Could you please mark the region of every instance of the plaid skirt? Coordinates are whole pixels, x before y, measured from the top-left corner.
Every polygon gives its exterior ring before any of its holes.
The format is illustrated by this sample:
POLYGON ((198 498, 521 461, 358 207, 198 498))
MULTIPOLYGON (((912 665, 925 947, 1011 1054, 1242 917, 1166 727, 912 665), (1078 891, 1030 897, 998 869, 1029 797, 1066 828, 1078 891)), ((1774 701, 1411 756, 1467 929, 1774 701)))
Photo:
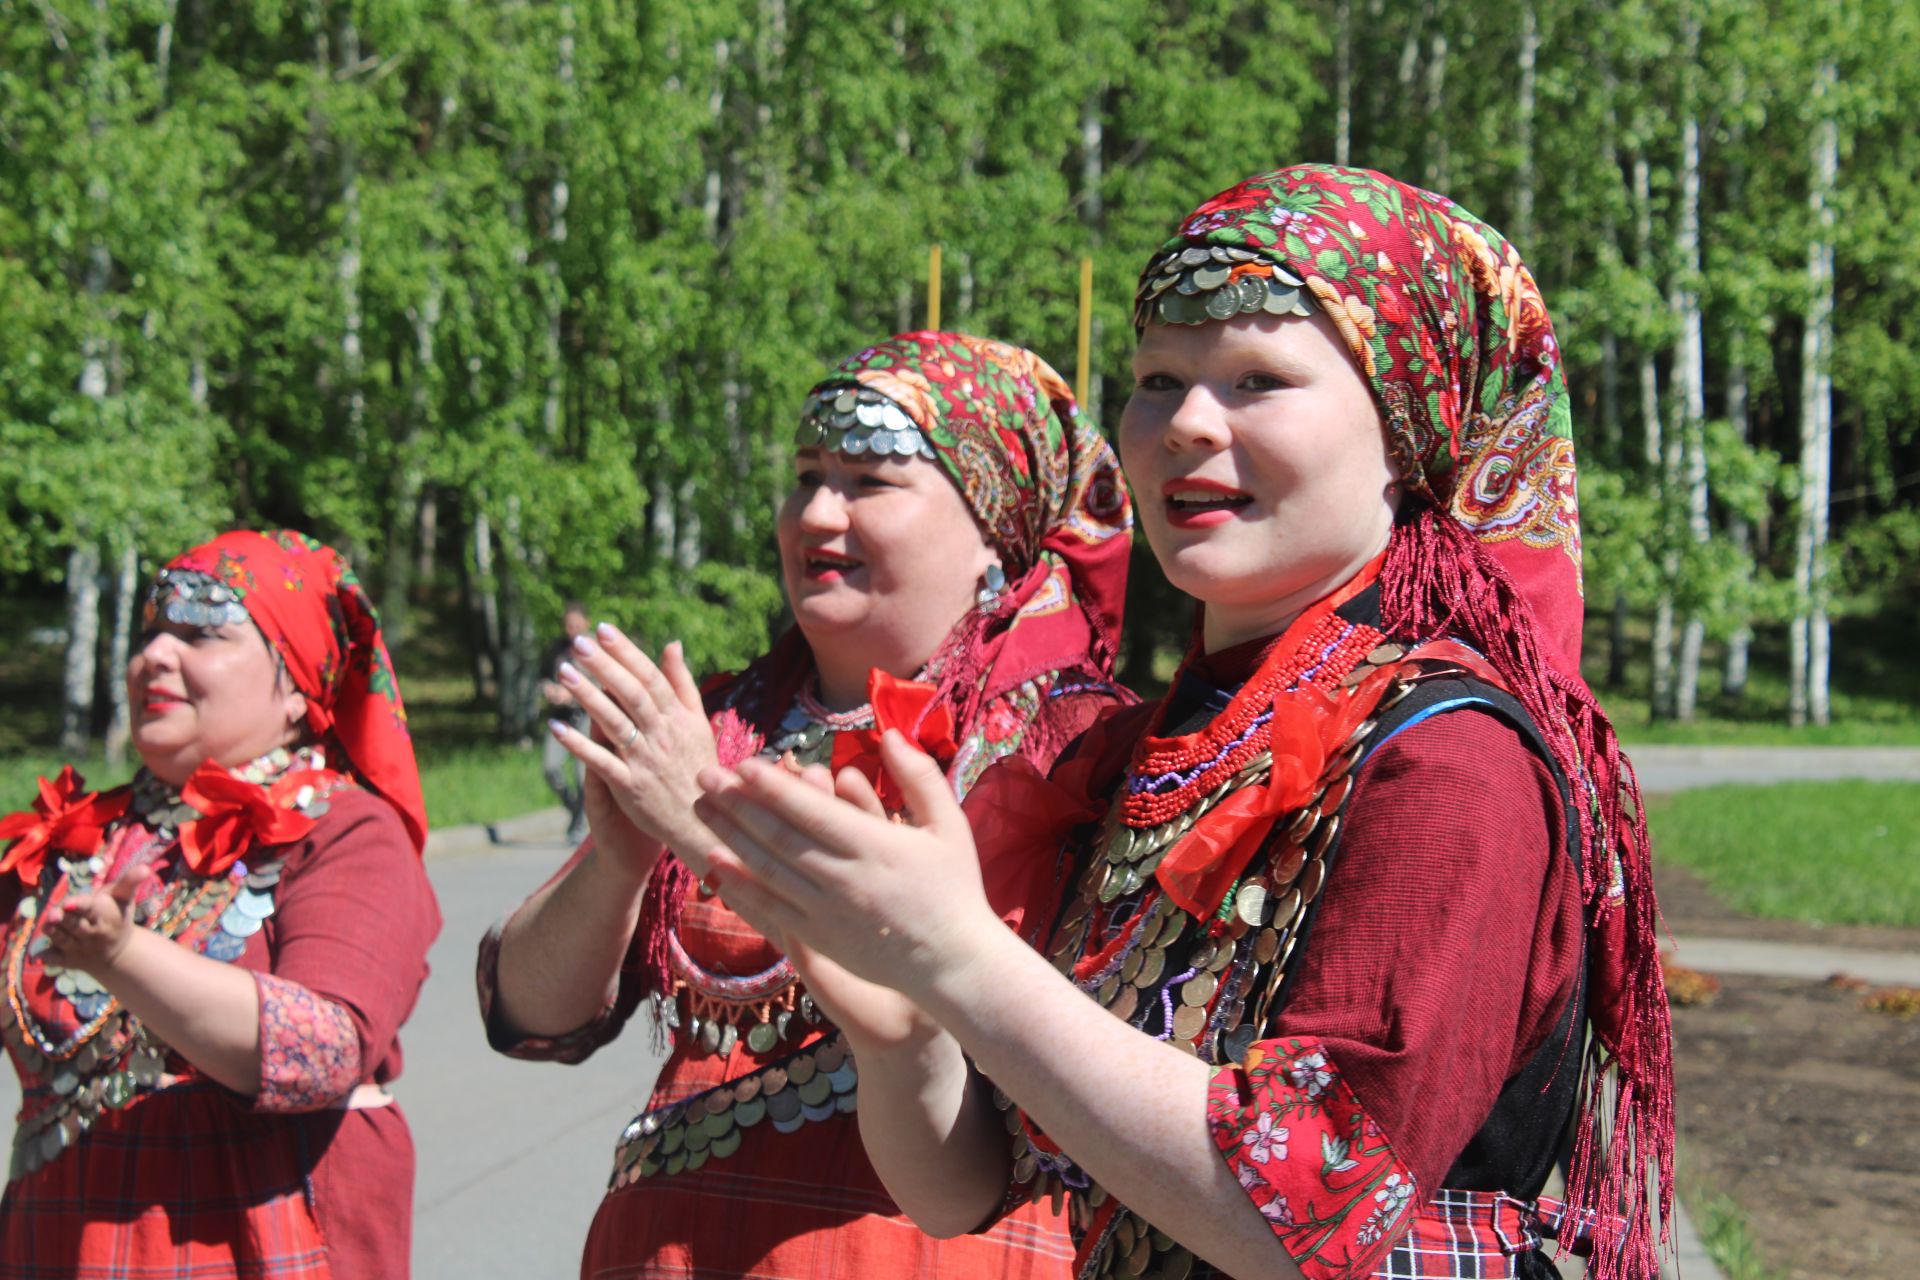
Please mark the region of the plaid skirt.
POLYGON ((315 1209, 303 1116, 257 1116, 209 1085, 165 1089, 123 1110, 106 1110, 73 1147, 39 1169, 9 1184, 0 1207, 0 1275, 18 1280, 329 1280, 332 1273, 315 1209))

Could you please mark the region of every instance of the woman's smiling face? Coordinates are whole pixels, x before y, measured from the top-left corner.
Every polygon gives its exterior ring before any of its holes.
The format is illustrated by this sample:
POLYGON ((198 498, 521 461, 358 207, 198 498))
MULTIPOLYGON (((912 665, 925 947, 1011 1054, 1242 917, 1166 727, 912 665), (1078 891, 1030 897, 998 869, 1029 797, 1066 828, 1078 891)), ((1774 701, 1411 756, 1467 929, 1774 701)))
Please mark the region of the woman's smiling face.
POLYGON ((133 745, 155 775, 178 786, 206 759, 228 767, 240 766, 298 738, 306 705, 257 627, 249 621, 228 622, 210 627, 156 620, 142 637, 126 671, 133 745))
POLYGON ((922 662, 971 607, 987 565, 997 560, 959 490, 936 462, 920 457, 855 457, 813 446, 796 454, 794 485, 778 514, 777 535, 786 592, 797 622, 816 652, 848 644, 866 645, 884 637, 894 642, 887 647, 919 650, 922 662))
POLYGON ((1325 316, 1248 316, 1196 326, 1153 324, 1144 333, 1133 357, 1135 388, 1123 414, 1118 444, 1145 533, 1169 581, 1206 605, 1205 644, 1209 651, 1280 630, 1309 604, 1341 586, 1387 544, 1397 495, 1381 420, 1369 388, 1325 316))

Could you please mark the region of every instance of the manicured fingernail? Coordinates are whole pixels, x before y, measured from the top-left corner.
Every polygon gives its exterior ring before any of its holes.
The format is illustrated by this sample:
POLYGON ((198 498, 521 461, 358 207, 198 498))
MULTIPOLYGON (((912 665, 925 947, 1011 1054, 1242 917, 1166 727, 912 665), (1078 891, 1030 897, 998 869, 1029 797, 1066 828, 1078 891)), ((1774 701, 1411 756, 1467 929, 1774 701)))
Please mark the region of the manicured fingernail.
POLYGON ((548 720, 550 731, 556 737, 565 737, 571 728, 565 722, 555 719, 548 720))
POLYGON ((584 635, 574 637, 573 646, 578 654, 589 656, 595 652, 595 647, 591 639, 584 635))
POLYGON ((718 870, 710 870, 700 883, 703 889, 710 895, 717 894, 721 886, 721 877, 718 870))
POLYGON ((582 679, 581 673, 569 662, 562 661, 557 670, 557 674, 562 683, 572 685, 580 683, 582 679))
POLYGON ((618 631, 612 624, 603 622, 596 626, 595 630, 603 642, 611 642, 618 638, 618 631))

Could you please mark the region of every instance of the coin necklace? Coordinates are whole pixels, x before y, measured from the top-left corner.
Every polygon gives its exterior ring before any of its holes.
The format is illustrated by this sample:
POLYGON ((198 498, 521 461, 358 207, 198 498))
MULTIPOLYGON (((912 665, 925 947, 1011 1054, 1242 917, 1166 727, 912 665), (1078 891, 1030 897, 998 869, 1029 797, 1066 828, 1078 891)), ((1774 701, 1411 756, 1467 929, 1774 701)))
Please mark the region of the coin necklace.
MULTIPOLYGON (((47 1080, 49 1091, 43 1104, 23 1114, 15 1132, 10 1177, 31 1173, 77 1142, 105 1106, 121 1108, 164 1079, 166 1048, 86 971, 44 964, 41 971, 73 1008, 80 1025, 59 1041, 33 1014, 27 997, 27 961, 48 950, 47 936, 35 933, 34 922, 60 896, 91 890, 112 863, 146 864, 175 844, 180 826, 200 816, 171 789, 144 770, 135 780, 127 816, 105 834, 100 850, 84 858, 57 858, 49 864, 41 887, 21 899, 5 956, 5 999, 0 1015, 26 1075, 47 1080)), ((274 909, 272 892, 280 877, 280 858, 236 865, 217 877, 177 874, 157 899, 138 899, 132 908, 135 924, 222 962, 236 959, 274 909)), ((318 747, 279 749, 234 772, 260 786, 297 765, 324 770, 324 755, 318 747)), ((325 799, 315 795, 302 808, 311 816, 326 811, 325 799)))
MULTIPOLYGON (((737 976, 714 972, 693 959, 677 932, 668 936, 669 960, 677 998, 665 1004, 663 1013, 671 1030, 682 1031, 707 1053, 728 1056, 743 1037, 751 1051, 760 1055, 774 1050, 789 1035, 796 1013, 806 1024, 820 1021, 812 999, 803 992, 796 993, 797 971, 785 955, 758 973, 737 976)), ((869 705, 838 712, 825 708, 810 686, 801 688, 760 755, 773 759, 791 758, 797 764, 827 763, 831 758, 835 734, 873 727, 874 719, 869 705)), ((697 890, 703 897, 710 896, 703 886, 697 890)))

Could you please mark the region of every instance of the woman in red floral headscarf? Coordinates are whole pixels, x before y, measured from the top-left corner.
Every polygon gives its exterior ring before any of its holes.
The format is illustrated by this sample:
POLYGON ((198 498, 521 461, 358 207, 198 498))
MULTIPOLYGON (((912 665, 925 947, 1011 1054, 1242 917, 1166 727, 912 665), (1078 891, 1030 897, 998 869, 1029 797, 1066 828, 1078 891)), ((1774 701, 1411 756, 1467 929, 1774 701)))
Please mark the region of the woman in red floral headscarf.
MULTIPOLYGON (((645 997, 672 1032, 673 1048, 646 1110, 621 1134, 610 1186, 586 1241, 583 1276, 1063 1275, 1071 1247, 1048 1213, 1026 1208, 982 1237, 938 1243, 902 1218, 862 1152, 855 1120, 857 1073, 852 1056, 779 947, 696 886, 691 870, 713 839, 691 814, 701 764, 756 755, 816 769, 830 762, 878 774, 876 741, 890 727, 911 735, 936 759, 950 796, 963 796, 992 761, 1013 755, 1045 768, 1100 710, 1124 698, 1111 681, 1129 547, 1130 509, 1111 449, 1084 423, 1063 380, 1031 351, 960 334, 916 331, 855 354, 810 392, 802 413, 793 487, 777 521, 783 575, 796 626, 744 672, 697 689, 675 645, 655 665, 611 626, 581 640, 560 675, 595 721, 594 739, 556 723, 555 734, 586 765, 592 840, 481 946, 479 980, 491 1043, 514 1056, 576 1061, 612 1039, 645 997)), ((1017 860, 993 872, 995 901, 1018 905, 1054 867, 1017 860)))
POLYGON ((126 671, 134 745, 145 765, 128 786, 89 794, 71 768, 41 787, 32 809, 0 820, 5 1002, 0 1024, 24 1093, 0 1223, 0 1271, 10 1276, 399 1278, 408 1274, 413 1151, 405 1121, 386 1088, 401 1070, 397 1030, 412 1009, 440 917, 420 861, 426 822, 403 706, 376 618, 363 590, 336 552, 296 532, 230 532, 173 560, 156 578, 146 602, 141 642, 126 671))
POLYGON ((1543 1236, 1591 1254, 1591 1276, 1653 1280, 1653 1206, 1670 1207, 1673 1088, 1646 835, 1631 771, 1579 671, 1579 541, 1569 416, 1557 345, 1534 281, 1511 244, 1452 201, 1376 173, 1310 164, 1261 175, 1204 204, 1150 260, 1135 299, 1139 346, 1119 445, 1151 545, 1168 578, 1202 605, 1194 644, 1166 700, 1104 717, 1046 779, 1013 765, 992 771, 970 798, 971 832, 912 745, 890 735, 879 751, 919 830, 885 823, 863 778, 843 774, 837 801, 754 762, 704 772, 700 815, 729 848, 710 856, 722 898, 799 950, 817 994, 835 1006, 864 1066, 863 1135, 887 1186, 930 1231, 963 1232, 1041 1194, 1068 1201, 1081 1276, 1552 1277, 1543 1236), (1055 922, 1044 957, 1012 945, 986 905, 970 844, 988 867, 1015 855, 1071 862, 1067 892, 1028 909, 1055 922), (1566 1201, 1543 1197, 1547 1175, 1571 1143, 1566 1201), (965 1085, 975 1065, 1001 1092, 965 1085))

